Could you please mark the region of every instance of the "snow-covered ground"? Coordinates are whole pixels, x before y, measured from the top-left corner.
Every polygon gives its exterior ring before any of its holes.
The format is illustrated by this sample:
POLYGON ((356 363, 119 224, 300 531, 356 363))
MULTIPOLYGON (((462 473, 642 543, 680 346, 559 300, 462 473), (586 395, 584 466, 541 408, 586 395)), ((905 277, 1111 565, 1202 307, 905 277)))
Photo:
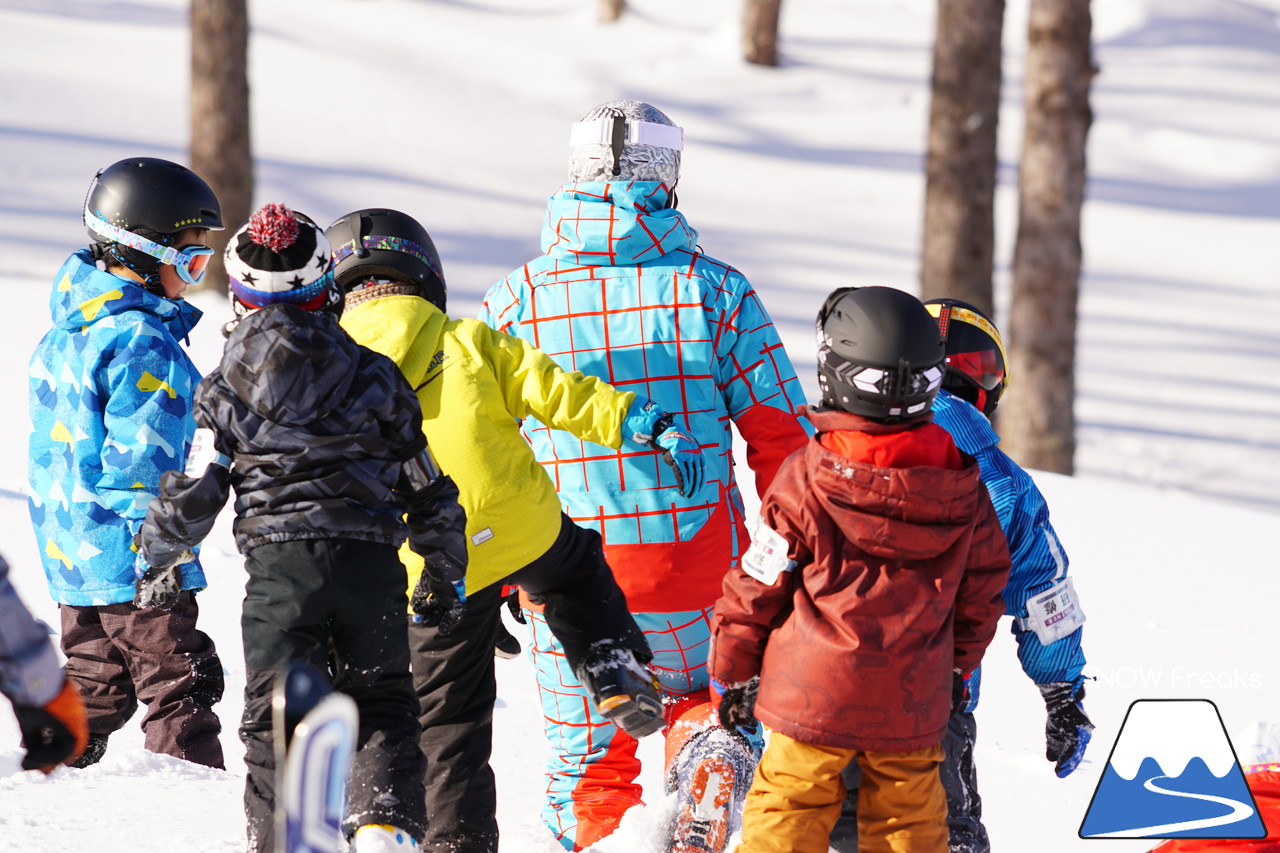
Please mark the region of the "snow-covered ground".
MULTIPOLYGON (((1043 708, 1003 631, 987 657, 978 757, 988 825, 997 851, 1075 850, 1078 829, 1128 704, 1138 698, 1208 698, 1216 702, 1239 753, 1250 752, 1254 721, 1280 721, 1274 544, 1280 497, 1280 0, 1112 0, 1093 4, 1097 57, 1080 324, 1078 476, 1040 475, 1086 611, 1091 713, 1098 727, 1088 761, 1065 781, 1043 759, 1043 708)), ((630 0, 634 13, 613 28, 594 23, 594 0, 274 0, 252 4, 251 76, 258 202, 281 200, 323 222, 357 207, 388 204, 426 223, 444 257, 454 315, 472 315, 486 286, 537 252, 543 202, 562 179, 568 124, 597 103, 619 95, 652 101, 687 129, 680 197, 705 250, 742 268, 764 296, 811 396, 815 389, 811 321, 821 298, 836 285, 885 284, 916 292, 933 2, 921 0, 812 0, 783 4, 783 69, 750 68, 737 61, 737 1, 630 0)), ((78 210, 93 171, 130 154, 186 160, 188 44, 184 0, 0 0, 0 399, 9 404, 0 442, 0 544, 32 609, 55 625, 26 515, 26 360, 47 324, 48 280, 64 256, 85 241, 78 210)), ((135 723, 117 735, 100 766, 46 777, 18 772, 17 726, 0 712, 0 851, 234 851, 242 848, 242 749, 235 735, 244 676, 237 622, 244 574, 224 515, 203 553, 213 586, 201 596, 203 626, 220 645, 229 689, 220 707, 230 771, 213 772, 145 752, 135 723)), ((545 752, 529 664, 502 662, 496 746, 503 853, 552 850, 537 818, 545 752)), ((997 241, 999 298, 1006 294, 1016 207, 1025 0, 1009 2, 997 241)), ((664 813, 656 738, 644 742, 646 802, 601 849, 610 853, 654 852, 664 813)), ((210 315, 193 336, 193 355, 204 370, 216 363, 225 304, 208 294, 194 298, 210 315)), ((1149 841, 1111 841, 1117 849, 1146 850, 1149 841)))

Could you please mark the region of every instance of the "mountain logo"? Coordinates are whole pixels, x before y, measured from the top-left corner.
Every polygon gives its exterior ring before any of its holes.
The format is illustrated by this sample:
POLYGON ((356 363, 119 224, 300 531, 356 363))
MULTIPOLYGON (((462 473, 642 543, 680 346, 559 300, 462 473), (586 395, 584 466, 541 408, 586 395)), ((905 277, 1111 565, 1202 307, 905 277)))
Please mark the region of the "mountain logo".
POLYGON ((1190 838, 1233 839, 1264 838, 1267 833, 1215 703, 1205 699, 1180 700, 1146 699, 1131 703, 1079 832, 1080 838, 1190 838))

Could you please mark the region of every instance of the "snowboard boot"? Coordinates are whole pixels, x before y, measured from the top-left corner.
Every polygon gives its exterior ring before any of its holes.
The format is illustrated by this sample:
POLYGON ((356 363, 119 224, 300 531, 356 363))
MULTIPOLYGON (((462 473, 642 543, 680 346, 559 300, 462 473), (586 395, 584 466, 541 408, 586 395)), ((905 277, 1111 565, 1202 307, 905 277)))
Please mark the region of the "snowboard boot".
POLYGON ((70 767, 80 769, 86 768, 99 762, 105 753, 108 743, 108 735, 90 733, 85 749, 78 759, 69 764, 70 767))
POLYGON ((659 731, 665 726, 660 686, 652 672, 637 660, 636 656, 631 650, 612 643, 598 643, 576 672, 600 714, 637 739, 659 731))
POLYGON ((666 853, 723 853, 729 838, 739 828, 743 803, 753 775, 756 759, 750 746, 740 734, 716 725, 690 739, 668 772, 667 789, 676 791, 676 809, 668 828, 666 853))
POLYGON ((418 853, 419 849, 415 839, 408 833, 394 826, 379 824, 368 824, 358 828, 350 846, 351 853, 418 853))
POLYGON ((519 641, 505 626, 500 624, 498 635, 494 649, 495 656, 502 659, 513 659, 519 656, 521 652, 521 645, 519 641))

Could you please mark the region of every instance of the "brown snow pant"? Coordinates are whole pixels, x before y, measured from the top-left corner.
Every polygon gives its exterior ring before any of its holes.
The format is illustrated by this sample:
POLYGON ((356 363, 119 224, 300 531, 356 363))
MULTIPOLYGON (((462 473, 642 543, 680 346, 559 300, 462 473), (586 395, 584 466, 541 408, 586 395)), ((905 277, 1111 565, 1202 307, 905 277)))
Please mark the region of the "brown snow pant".
POLYGON ((131 602, 96 606, 60 605, 61 647, 67 658, 66 675, 81 690, 91 735, 103 738, 124 727, 140 701, 148 708, 141 722, 147 750, 216 768, 225 767, 219 736, 222 725, 211 707, 223 697, 224 685, 222 666, 211 638, 196 628, 198 609, 194 593, 185 590, 172 610, 137 608, 131 602))
POLYGON ((856 759, 863 773, 858 795, 858 829, 860 853, 948 853, 947 806, 937 767, 945 757, 941 745, 904 753, 869 752, 805 744, 773 730, 759 765, 744 807, 742 842, 735 853, 827 853, 829 835, 840 813, 846 789, 840 773, 849 762, 856 759))

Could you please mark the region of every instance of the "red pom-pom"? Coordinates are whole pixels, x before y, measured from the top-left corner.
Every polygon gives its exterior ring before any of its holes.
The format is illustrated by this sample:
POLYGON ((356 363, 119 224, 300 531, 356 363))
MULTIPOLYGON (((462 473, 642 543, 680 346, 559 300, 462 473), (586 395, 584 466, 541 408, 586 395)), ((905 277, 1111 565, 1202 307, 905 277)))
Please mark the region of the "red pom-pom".
POLYGON ((284 249, 292 245, 296 240, 300 231, 300 224, 289 207, 279 203, 272 203, 263 206, 252 215, 249 221, 248 233, 253 242, 263 246, 278 254, 284 249))

